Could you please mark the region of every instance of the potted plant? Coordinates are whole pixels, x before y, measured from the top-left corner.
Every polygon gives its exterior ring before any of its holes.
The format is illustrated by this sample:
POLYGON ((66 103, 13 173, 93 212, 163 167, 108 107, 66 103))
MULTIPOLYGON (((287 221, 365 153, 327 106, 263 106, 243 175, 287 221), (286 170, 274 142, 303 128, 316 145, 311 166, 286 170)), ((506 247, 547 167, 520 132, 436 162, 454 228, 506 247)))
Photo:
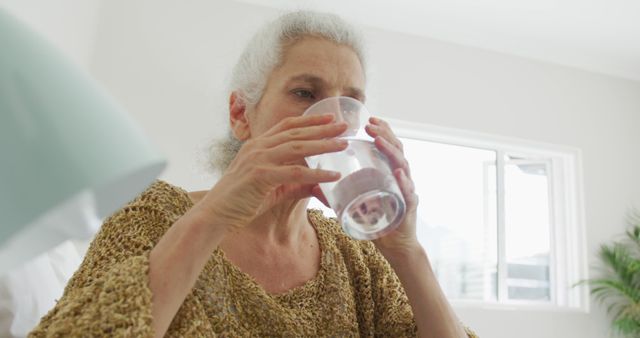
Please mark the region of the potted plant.
POLYGON ((591 285, 591 295, 599 302, 607 306, 608 313, 613 317, 612 327, 614 331, 624 337, 640 337, 640 213, 636 210, 629 215, 629 228, 624 239, 608 244, 603 244, 599 251, 599 257, 603 267, 603 274, 598 278, 590 279, 582 282, 591 285))

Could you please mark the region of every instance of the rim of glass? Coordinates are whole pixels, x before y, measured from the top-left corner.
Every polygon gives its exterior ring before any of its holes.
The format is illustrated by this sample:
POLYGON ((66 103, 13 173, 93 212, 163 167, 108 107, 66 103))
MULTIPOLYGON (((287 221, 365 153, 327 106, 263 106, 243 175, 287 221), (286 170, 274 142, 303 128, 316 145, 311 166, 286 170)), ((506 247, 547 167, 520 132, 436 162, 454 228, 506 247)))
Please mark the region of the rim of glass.
POLYGON ((326 101, 333 100, 338 100, 338 101, 342 100, 349 101, 353 103, 355 103, 363 108, 368 112, 368 110, 364 104, 364 103, 359 100, 346 96, 331 96, 333 97, 328 97, 316 102, 310 106, 304 111, 303 115, 305 115, 310 111, 316 106, 326 101))

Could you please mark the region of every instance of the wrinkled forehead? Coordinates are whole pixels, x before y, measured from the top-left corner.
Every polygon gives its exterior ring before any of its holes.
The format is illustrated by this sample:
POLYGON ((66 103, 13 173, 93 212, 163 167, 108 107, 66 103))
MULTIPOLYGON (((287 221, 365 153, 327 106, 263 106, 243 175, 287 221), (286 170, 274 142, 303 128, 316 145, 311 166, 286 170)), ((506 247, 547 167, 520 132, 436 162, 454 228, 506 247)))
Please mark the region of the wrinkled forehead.
POLYGON ((327 40, 316 38, 308 38, 297 42, 287 47, 283 52, 282 62, 274 71, 274 75, 278 76, 281 81, 288 81, 303 82, 314 86, 333 89, 337 88, 344 89, 364 97, 365 81, 364 71, 358 55, 351 47, 334 43, 327 40))

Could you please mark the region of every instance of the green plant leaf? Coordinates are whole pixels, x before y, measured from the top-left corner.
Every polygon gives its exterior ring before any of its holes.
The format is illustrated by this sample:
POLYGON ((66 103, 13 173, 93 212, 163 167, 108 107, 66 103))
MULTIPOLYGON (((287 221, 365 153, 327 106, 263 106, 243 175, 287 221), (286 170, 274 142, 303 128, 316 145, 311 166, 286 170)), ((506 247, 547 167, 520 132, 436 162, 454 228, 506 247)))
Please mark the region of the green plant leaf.
POLYGON ((614 320, 613 324, 613 328, 617 331, 629 337, 637 337, 637 335, 640 331, 640 321, 634 318, 628 317, 624 317, 614 320))
POLYGON ((591 288, 590 292, 593 298, 607 307, 607 313, 613 316, 612 326, 615 331, 627 337, 640 337, 640 211, 634 210, 628 219, 630 227, 626 230, 626 239, 607 245, 602 245, 599 252, 599 257, 602 263, 602 277, 577 282, 574 286, 589 284, 591 288))

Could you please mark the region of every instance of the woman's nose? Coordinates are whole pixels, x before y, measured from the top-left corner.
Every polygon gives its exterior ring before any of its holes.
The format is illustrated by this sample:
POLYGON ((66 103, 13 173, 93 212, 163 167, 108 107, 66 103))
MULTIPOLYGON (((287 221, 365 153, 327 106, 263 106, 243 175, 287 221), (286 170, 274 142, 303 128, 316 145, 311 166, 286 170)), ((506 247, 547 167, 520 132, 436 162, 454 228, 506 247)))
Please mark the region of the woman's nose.
POLYGON ((335 122, 342 122, 344 121, 344 117, 342 115, 342 111, 340 103, 338 100, 333 101, 335 102, 331 102, 331 104, 328 109, 328 112, 332 112, 335 116, 335 122))

